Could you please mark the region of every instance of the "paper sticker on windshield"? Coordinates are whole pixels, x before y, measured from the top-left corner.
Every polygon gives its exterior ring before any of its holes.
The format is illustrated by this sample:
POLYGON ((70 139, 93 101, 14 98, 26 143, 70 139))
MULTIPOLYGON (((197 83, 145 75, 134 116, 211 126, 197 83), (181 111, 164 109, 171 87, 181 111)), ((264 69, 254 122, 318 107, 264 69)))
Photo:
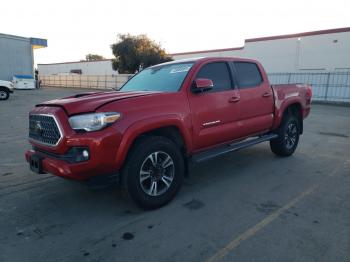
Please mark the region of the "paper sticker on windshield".
POLYGON ((190 70, 191 66, 181 66, 183 67, 173 68, 169 73, 171 74, 184 72, 188 72, 190 70))

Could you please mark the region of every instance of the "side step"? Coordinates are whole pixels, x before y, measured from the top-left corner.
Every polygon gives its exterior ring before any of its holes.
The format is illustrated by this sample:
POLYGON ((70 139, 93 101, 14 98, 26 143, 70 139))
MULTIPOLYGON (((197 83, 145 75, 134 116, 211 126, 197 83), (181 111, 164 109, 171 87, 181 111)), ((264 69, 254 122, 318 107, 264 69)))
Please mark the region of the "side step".
POLYGON ((199 163, 215 157, 223 155, 230 152, 237 151, 237 150, 252 146, 259 143, 271 140, 278 137, 278 136, 279 135, 270 133, 259 137, 257 138, 246 140, 239 142, 227 145, 222 146, 202 152, 196 154, 192 156, 192 161, 196 163, 199 163))

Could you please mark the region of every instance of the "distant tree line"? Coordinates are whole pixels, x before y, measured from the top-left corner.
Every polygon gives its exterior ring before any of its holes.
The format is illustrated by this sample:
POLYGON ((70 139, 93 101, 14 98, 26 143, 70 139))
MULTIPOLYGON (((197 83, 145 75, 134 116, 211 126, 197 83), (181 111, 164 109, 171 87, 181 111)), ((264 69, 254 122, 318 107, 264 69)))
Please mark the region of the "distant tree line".
POLYGON ((97 54, 90 54, 92 53, 88 54, 85 56, 85 60, 80 60, 83 61, 97 61, 106 59, 102 56, 97 54))

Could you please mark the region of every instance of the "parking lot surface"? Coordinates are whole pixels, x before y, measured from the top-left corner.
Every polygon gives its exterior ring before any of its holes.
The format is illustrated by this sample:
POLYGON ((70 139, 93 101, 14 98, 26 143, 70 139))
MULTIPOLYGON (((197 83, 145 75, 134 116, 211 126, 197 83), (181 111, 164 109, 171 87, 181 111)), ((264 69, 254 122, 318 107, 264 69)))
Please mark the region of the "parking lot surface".
POLYGON ((30 172, 24 158, 24 151, 31 147, 27 141, 27 113, 36 103, 85 91, 81 90, 52 88, 32 91, 16 91, 10 99, 0 103, 0 261, 182 261, 350 261, 350 107, 323 105, 313 105, 311 114, 305 121, 303 134, 296 153, 288 158, 277 157, 271 153, 268 142, 215 159, 191 168, 191 174, 175 199, 168 205, 155 211, 144 211, 123 198, 117 185, 103 190, 93 191, 83 184, 48 175, 40 175, 30 172))

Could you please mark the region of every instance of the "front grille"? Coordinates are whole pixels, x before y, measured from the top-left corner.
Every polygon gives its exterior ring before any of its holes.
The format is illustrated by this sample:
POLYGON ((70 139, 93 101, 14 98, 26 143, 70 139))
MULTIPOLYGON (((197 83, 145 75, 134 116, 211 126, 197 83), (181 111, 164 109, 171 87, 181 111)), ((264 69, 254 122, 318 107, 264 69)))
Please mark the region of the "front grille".
POLYGON ((49 115, 38 115, 32 114, 34 115, 29 115, 29 138, 42 144, 44 144, 52 146, 56 145, 59 141, 61 137, 61 134, 58 126, 56 122, 54 117, 49 115))

